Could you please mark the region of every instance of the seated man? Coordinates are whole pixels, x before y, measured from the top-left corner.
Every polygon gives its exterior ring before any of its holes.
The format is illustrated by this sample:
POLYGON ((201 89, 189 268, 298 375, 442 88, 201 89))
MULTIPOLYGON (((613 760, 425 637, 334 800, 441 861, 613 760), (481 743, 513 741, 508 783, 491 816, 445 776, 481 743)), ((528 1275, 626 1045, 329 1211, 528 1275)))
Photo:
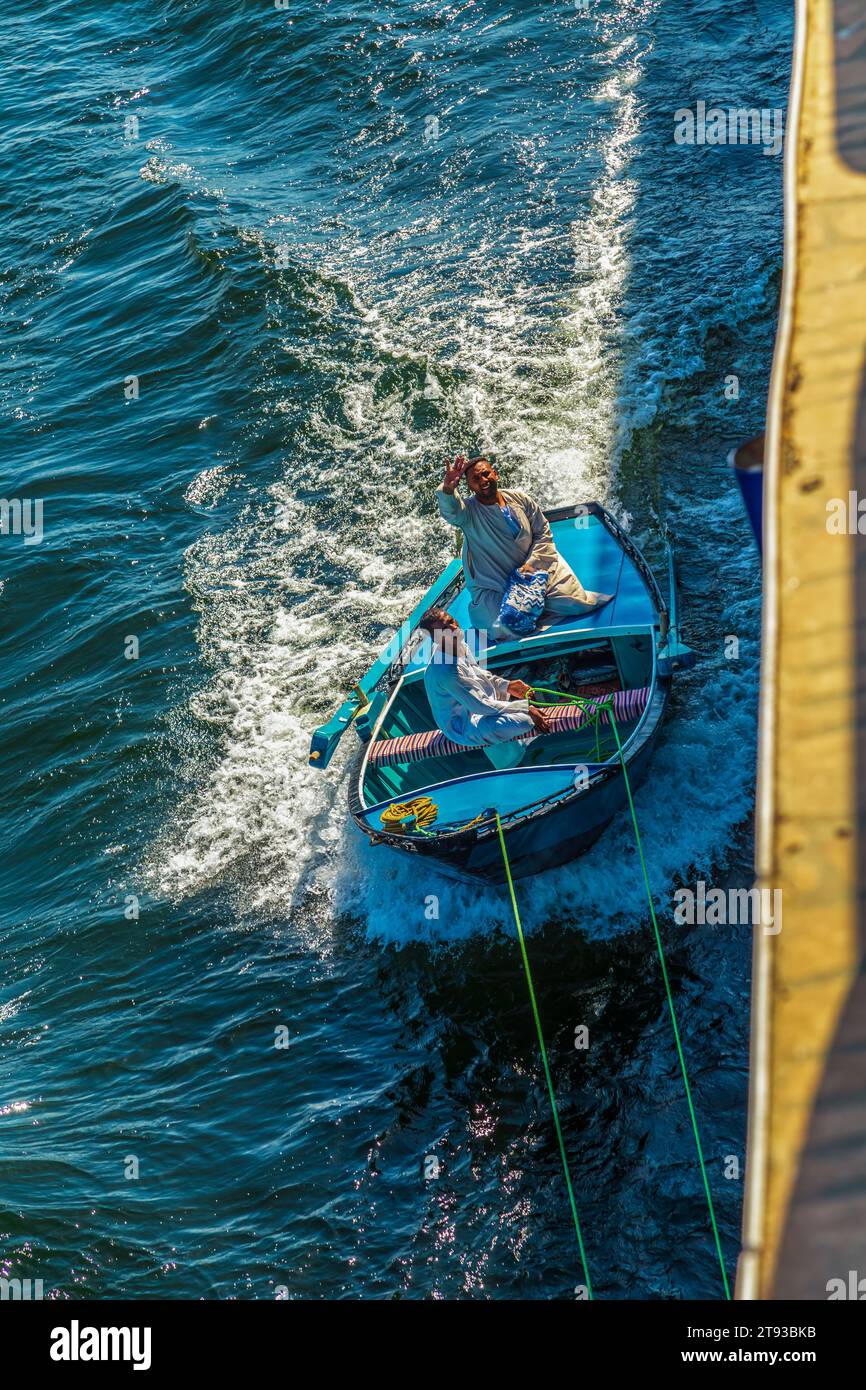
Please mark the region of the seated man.
POLYGON ((425 686, 434 720, 441 731, 455 742, 471 747, 484 746, 491 762, 498 767, 512 766, 521 760, 526 749, 522 743, 510 742, 526 731, 548 732, 548 725, 539 711, 528 703, 529 688, 522 680, 507 681, 486 671, 469 652, 457 622, 443 609, 431 609, 418 624, 432 638, 432 652, 425 674, 425 686), (489 745, 506 744, 494 750, 489 745))
POLYGON ((483 457, 469 461, 458 455, 453 463, 447 462, 443 481, 436 493, 439 510, 446 522, 464 531, 462 558, 466 583, 470 594, 469 618, 473 627, 485 630, 495 637, 508 633, 499 622, 499 610, 512 571, 517 569, 524 573, 545 570, 549 576, 543 619, 549 619, 587 613, 609 601, 612 596, 584 590, 577 577, 556 550, 550 527, 539 504, 522 491, 499 489, 496 471, 483 457), (464 474, 472 496, 466 502, 455 492, 464 474))

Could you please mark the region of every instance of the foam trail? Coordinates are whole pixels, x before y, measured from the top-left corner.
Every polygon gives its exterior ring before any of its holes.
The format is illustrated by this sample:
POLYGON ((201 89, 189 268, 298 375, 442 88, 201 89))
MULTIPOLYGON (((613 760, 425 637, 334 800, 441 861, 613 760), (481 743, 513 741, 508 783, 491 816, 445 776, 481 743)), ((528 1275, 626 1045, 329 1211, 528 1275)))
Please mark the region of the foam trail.
MULTIPOLYGON (((372 851, 348 822, 340 756, 324 775, 306 765, 310 731, 327 714, 448 558, 450 540, 430 507, 417 510, 394 476, 446 451, 455 418, 549 504, 591 495, 606 499, 616 459, 650 408, 637 390, 624 405, 623 381, 649 375, 660 345, 650 336, 629 340, 629 361, 623 358, 619 313, 628 269, 629 220, 637 190, 627 171, 640 120, 635 90, 641 59, 612 50, 596 96, 616 109, 612 136, 599 136, 595 153, 599 173, 585 215, 568 228, 512 228, 511 250, 492 277, 484 238, 469 238, 465 272, 486 287, 459 311, 449 351, 433 349, 447 337, 431 314, 429 266, 404 275, 386 299, 371 267, 356 259, 350 277, 334 246, 319 271, 300 270, 297 293, 314 302, 324 327, 306 351, 328 391, 305 421, 306 451, 224 535, 205 537, 187 556, 187 584, 199 606, 201 651, 213 674, 193 702, 192 715, 220 731, 220 750, 157 850, 154 875, 159 891, 178 899, 218 883, 232 891, 239 910, 282 916, 288 905, 325 891, 335 913, 365 918, 370 935, 391 942, 458 938, 508 923, 499 896, 440 882, 421 893, 410 869, 391 854, 372 851), (526 262, 548 240, 570 239, 573 281, 554 336, 549 333, 551 305, 541 305, 526 262), (317 510, 298 496, 299 480, 327 499, 317 510), (425 916, 425 897, 440 898, 439 920, 425 916), (357 346, 346 356, 340 335, 348 323, 357 346), (383 634, 379 643, 365 637, 372 627, 383 634), (335 528, 336 508, 350 512, 335 528)), ((688 862, 711 861, 744 811, 752 714, 748 705, 733 701, 714 750, 707 749, 702 716, 680 716, 656 753, 650 790, 638 795, 648 856, 660 888, 688 862), (687 804, 677 791, 685 780, 691 788, 687 804)), ((630 852, 627 826, 616 824, 587 859, 534 881, 525 897, 528 930, 552 916, 567 915, 588 932, 602 932, 641 912, 642 885, 621 872, 630 852)), ((271 414, 292 408, 275 381, 271 414)), ((727 672, 718 663, 711 676, 722 692, 727 672)), ((260 238, 264 260, 273 250, 260 238)))

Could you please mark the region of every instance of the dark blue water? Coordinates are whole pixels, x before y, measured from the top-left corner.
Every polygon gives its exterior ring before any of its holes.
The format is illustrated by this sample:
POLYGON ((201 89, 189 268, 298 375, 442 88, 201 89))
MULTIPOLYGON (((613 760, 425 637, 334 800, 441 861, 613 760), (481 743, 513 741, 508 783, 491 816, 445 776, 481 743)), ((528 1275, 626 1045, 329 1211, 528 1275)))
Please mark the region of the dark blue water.
MULTIPOLYGON (((46 6, 26 0, 2 19, 3 495, 44 504, 44 539, 0 536, 2 868, 0 935, 0 1258, 3 1275, 40 1277, 56 1297, 370 1297, 569 1298, 581 1274, 507 900, 423 877, 361 843, 346 821, 343 753, 324 775, 306 766, 308 740, 450 555, 432 500, 446 450, 495 450, 503 473, 550 504, 597 496, 657 558, 664 534, 677 542, 686 633, 702 659, 678 684, 672 713, 638 804, 728 1267, 736 1262, 742 1182, 722 1175, 744 1148, 750 929, 674 927, 671 896, 678 883, 749 883, 761 578, 724 455, 762 424, 781 263, 781 161, 754 147, 676 147, 673 111, 700 101, 771 108, 785 104, 792 20, 784 0, 597 0, 584 15, 571 3, 296 0, 283 12, 262 0, 78 0, 46 6)), ((624 818, 583 861, 519 887, 595 1292, 601 1298, 720 1297, 721 1285, 633 842, 624 818), (590 1026, 589 1052, 573 1047, 578 1024, 590 1026)))

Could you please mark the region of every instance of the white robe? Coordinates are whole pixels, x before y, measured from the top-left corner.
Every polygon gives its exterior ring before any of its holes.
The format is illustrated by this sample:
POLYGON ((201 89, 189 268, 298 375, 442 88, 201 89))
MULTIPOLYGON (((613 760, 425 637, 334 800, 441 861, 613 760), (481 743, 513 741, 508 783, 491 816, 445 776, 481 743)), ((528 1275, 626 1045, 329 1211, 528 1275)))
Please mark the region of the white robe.
MULTIPOLYGON (((489 672, 473 658, 460 634, 448 632, 444 635, 445 647, 440 646, 440 639, 434 640, 432 654, 425 672, 425 687, 433 717, 439 729, 455 742, 472 748, 510 742, 520 735, 534 730, 527 699, 509 699, 506 680, 489 672)), ((522 759, 526 747, 513 742, 510 748, 487 753, 496 767, 513 765, 522 759)))
POLYGON ((610 596, 586 590, 556 549, 549 524, 539 504, 523 492, 508 489, 500 491, 512 515, 520 525, 520 533, 515 536, 498 503, 481 503, 474 496, 464 499, 456 492, 449 495, 440 486, 436 493, 439 510, 446 522, 462 530, 464 539, 462 558, 466 583, 470 593, 470 624, 498 636, 504 631, 498 623, 499 608, 512 571, 530 560, 535 570, 545 570, 549 576, 543 618, 552 619, 589 612, 609 600, 610 596))

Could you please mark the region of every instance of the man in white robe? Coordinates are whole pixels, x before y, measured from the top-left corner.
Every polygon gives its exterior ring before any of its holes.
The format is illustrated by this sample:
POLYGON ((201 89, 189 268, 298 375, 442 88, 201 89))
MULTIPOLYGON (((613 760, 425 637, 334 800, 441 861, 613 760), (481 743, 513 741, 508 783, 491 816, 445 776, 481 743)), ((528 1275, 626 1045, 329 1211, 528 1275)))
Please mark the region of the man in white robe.
POLYGON ((491 762, 498 767, 512 766, 521 761, 526 745, 513 741, 524 733, 549 731, 545 718, 527 700, 531 688, 519 680, 508 681, 487 671, 470 653, 457 622, 445 610, 435 609, 425 614, 419 625, 431 637, 432 649, 424 679, 432 714, 438 728, 449 738, 468 747, 484 747, 491 762))
POLYGON ((556 549, 550 527, 539 504, 522 491, 499 488, 496 471, 484 457, 468 461, 460 455, 449 464, 436 496, 439 510, 446 522, 463 531, 462 561, 470 599, 469 615, 472 626, 499 638, 510 634, 499 622, 499 610, 511 573, 516 569, 524 573, 546 570, 548 581, 543 619, 550 620, 587 613, 609 601, 612 596, 586 590, 556 549), (460 497, 456 490, 464 474, 471 494, 467 500, 460 497))

